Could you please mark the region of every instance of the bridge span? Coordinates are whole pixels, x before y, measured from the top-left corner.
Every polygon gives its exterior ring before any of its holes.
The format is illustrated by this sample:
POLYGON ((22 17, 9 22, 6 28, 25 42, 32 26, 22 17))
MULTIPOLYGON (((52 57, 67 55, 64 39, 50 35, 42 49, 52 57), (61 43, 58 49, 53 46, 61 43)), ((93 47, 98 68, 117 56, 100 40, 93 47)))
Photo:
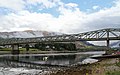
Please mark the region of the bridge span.
POLYGON ((27 38, 7 38, 5 39, 1 38, 0 41, 0 45, 13 45, 13 49, 17 49, 18 47, 15 45, 22 44, 37 43, 43 42, 41 43, 50 42, 68 42, 83 41, 106 41, 107 43, 107 47, 109 47, 110 40, 120 40, 120 28, 106 28, 108 29, 103 29, 92 31, 82 33, 74 34, 68 34, 70 35, 66 34, 54 36, 39 37, 27 38))

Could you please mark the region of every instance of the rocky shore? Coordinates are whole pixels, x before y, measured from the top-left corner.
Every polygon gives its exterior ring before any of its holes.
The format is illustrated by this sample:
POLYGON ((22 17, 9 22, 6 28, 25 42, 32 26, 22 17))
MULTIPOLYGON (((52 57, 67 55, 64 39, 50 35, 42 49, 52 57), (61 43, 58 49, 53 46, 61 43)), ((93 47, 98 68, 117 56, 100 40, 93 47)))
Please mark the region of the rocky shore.
POLYGON ((120 60, 119 58, 116 58, 112 59, 105 59, 100 61, 96 63, 83 65, 79 65, 73 66, 67 69, 63 70, 59 70, 56 72, 49 74, 52 75, 120 75, 120 60), (119 74, 115 74, 118 73, 119 73, 119 74))

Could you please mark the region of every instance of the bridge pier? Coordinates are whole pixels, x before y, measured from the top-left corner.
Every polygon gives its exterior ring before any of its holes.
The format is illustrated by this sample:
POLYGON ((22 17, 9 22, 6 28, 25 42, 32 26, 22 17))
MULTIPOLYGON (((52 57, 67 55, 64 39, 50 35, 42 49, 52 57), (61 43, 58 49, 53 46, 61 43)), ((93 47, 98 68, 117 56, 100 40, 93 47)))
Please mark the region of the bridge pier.
POLYGON ((110 30, 106 30, 107 32, 107 47, 109 48, 110 41, 109 40, 109 34, 110 36, 109 31, 110 30))
POLYGON ((10 53, 15 54, 19 54, 20 53, 19 48, 19 44, 14 44, 10 47, 12 47, 12 52, 10 53))
POLYGON ((109 40, 105 41, 107 42, 107 46, 109 49, 110 41, 109 40))
POLYGON ((25 45, 26 51, 29 51, 29 44, 27 44, 25 45))

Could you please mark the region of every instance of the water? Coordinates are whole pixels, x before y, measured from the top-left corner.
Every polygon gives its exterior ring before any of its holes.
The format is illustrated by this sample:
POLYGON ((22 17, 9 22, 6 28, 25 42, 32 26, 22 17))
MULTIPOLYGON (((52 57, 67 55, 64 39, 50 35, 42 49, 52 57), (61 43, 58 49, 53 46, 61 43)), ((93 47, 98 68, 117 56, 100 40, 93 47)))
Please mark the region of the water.
POLYGON ((101 55, 105 53, 104 51, 96 51, 92 52, 88 52, 72 53, 59 53, 43 54, 20 54, 19 56, 17 55, 0 55, 0 75, 10 75, 11 72, 11 75, 14 75, 24 73, 31 73, 31 71, 33 75, 36 73, 36 74, 41 73, 43 73, 41 74, 48 72, 48 69, 50 69, 50 67, 65 67, 77 64, 81 64, 83 61, 84 65, 87 61, 87 63, 94 61, 95 60, 91 59, 93 60, 89 59, 90 56, 97 55, 101 55), (87 57, 89 60, 86 60, 87 57), (44 72, 43 71, 44 69, 44 72), (7 74, 4 74, 5 73, 7 74))

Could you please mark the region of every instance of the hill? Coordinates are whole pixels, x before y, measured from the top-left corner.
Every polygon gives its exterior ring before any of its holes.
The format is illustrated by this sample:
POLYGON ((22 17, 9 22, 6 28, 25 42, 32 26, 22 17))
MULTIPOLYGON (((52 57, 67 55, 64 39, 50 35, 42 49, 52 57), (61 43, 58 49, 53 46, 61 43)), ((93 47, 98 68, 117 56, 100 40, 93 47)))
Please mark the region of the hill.
POLYGON ((9 32, 0 32, 0 37, 3 38, 25 38, 38 37, 50 36, 61 35, 63 33, 54 32, 40 31, 36 31, 29 30, 25 31, 21 31, 9 32))
POLYGON ((110 47, 115 48, 119 48, 120 46, 120 41, 116 41, 118 42, 112 42, 114 43, 110 44, 110 47))

